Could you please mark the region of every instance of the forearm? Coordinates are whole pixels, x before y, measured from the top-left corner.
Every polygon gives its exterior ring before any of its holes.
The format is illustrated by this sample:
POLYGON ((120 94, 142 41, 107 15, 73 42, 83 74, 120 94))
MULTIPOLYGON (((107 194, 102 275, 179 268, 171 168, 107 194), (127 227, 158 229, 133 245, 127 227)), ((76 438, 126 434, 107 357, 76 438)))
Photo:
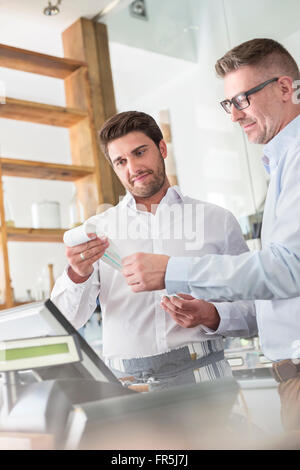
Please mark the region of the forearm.
POLYGON ((77 329, 83 326, 88 320, 96 308, 96 300, 99 294, 100 286, 98 275, 98 271, 95 270, 84 282, 76 283, 68 276, 69 268, 68 266, 63 274, 57 280, 51 294, 51 299, 53 302, 63 314, 73 325, 77 329))
POLYGON ((235 256, 225 255, 207 255, 200 258, 171 258, 168 263, 166 275, 166 287, 169 294, 180 292, 186 293, 210 301, 225 301, 263 299, 280 299, 300 296, 300 261, 297 255, 279 245, 272 245, 258 252, 250 252, 235 256))

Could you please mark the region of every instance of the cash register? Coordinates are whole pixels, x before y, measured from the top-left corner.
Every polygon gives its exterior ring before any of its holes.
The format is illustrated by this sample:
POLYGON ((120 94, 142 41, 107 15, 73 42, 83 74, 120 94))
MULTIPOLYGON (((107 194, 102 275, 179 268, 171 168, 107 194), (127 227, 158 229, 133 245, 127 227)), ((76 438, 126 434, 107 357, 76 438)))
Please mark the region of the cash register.
MULTIPOLYGON (((225 423, 237 395, 238 385, 234 379, 226 379, 211 383, 196 384, 170 390, 147 393, 139 393, 124 387, 90 346, 51 301, 47 299, 45 303, 37 302, 2 311, 0 315, 0 431, 28 432, 53 435, 55 440, 55 448, 63 449, 98 448, 108 448, 119 433, 125 446, 130 434, 137 430, 143 422, 143 429, 162 429, 166 426, 165 436, 178 427, 176 423, 180 424, 183 430, 185 420, 188 428, 193 424, 198 431, 204 423, 207 431, 208 411, 213 416, 215 427, 225 423)), ((137 439, 142 435, 138 430, 137 439)))

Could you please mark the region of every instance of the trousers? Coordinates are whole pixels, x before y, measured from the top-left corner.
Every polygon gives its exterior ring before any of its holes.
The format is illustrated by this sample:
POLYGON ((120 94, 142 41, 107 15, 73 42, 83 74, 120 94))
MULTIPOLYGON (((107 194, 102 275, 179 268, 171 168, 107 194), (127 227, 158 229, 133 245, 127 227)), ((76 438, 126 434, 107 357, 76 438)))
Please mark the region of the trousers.
POLYGON ((300 375, 280 383, 278 387, 278 391, 280 396, 281 404, 281 418, 283 426, 286 431, 300 431, 300 375))

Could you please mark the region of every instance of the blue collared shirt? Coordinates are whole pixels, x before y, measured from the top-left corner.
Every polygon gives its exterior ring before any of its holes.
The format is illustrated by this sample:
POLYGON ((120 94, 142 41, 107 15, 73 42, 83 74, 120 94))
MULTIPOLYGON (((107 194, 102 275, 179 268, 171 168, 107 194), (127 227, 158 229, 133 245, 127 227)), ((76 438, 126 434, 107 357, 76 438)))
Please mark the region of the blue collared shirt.
POLYGON ((261 345, 266 356, 274 360, 300 357, 300 186, 300 114, 274 137, 264 148, 264 163, 270 174, 270 180, 265 207, 262 232, 262 250, 234 256, 226 255, 207 255, 200 258, 172 257, 168 264, 166 275, 166 287, 169 294, 178 292, 187 293, 206 300, 231 301, 243 299, 256 299, 257 318, 261 345))

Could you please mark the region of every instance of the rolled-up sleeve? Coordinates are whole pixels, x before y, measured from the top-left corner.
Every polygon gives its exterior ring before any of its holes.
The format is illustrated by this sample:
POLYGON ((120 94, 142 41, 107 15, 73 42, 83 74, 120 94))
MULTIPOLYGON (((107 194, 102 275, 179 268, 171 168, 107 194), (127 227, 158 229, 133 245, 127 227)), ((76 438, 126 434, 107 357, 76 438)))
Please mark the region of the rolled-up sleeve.
POLYGON ((50 297, 52 301, 62 313, 76 329, 81 328, 89 319, 95 310, 96 306, 96 300, 99 294, 100 288, 99 273, 97 267, 97 263, 95 263, 93 272, 89 278, 84 283, 75 283, 69 278, 68 273, 69 266, 67 266, 61 276, 56 281, 50 297))
POLYGON ((217 303, 213 303, 219 314, 220 318, 220 323, 217 330, 212 330, 202 325, 202 328, 207 336, 217 334, 226 337, 235 337, 250 338, 256 336, 258 332, 258 328, 256 318, 256 311, 254 302, 250 301, 238 301, 231 303, 227 302, 217 303))

